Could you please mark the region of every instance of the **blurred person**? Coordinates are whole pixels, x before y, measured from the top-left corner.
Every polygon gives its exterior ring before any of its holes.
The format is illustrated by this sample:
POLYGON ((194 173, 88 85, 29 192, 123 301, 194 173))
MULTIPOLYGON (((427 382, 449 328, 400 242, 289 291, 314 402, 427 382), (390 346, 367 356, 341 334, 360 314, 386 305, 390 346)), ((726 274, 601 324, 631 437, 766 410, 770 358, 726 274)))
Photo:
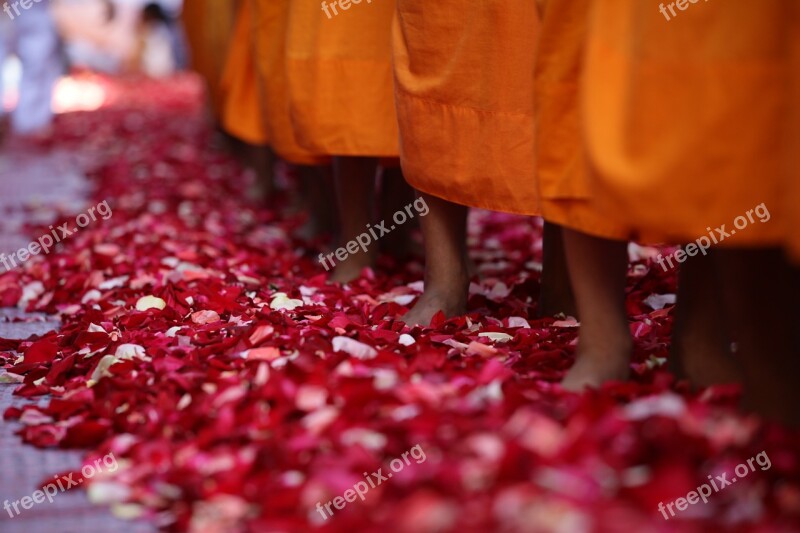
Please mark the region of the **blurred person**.
MULTIPOLYGON (((341 245, 354 240, 376 222, 379 207, 382 220, 391 220, 392 215, 414 201, 414 193, 404 180, 400 171, 397 121, 394 103, 391 58, 391 25, 395 7, 394 0, 374 4, 352 5, 350 10, 339 12, 335 18, 329 7, 309 2, 290 2, 286 51, 287 90, 292 126, 299 145, 316 153, 334 156, 334 181, 339 218, 338 237, 341 245), (382 198, 377 199, 376 183, 380 181, 382 198)), ((395 229, 378 244, 374 243, 336 263, 330 278, 333 282, 346 283, 358 277, 364 268, 374 266, 381 245, 392 255, 401 257, 410 251, 413 222, 408 221, 395 229)))
POLYGON ((181 16, 183 5, 183 0, 151 0, 145 6, 145 12, 149 7, 151 10, 155 7, 158 11, 165 30, 168 35, 169 44, 176 70, 186 70, 189 66, 189 56, 188 45, 185 32, 181 20, 181 16))
POLYGON ((299 178, 300 197, 303 203, 299 208, 309 214, 307 224, 299 229, 298 237, 317 238, 331 231, 334 210, 331 201, 332 194, 329 183, 330 167, 332 159, 329 155, 303 147, 298 143, 290 112, 286 60, 287 35, 289 24, 290 0, 252 0, 253 30, 255 37, 255 60, 259 92, 270 148, 275 156, 288 163, 299 178))
POLYGON ((223 131, 231 137, 231 148, 234 154, 246 166, 254 171, 257 180, 249 194, 252 198, 263 202, 269 200, 274 188, 274 157, 268 146, 268 138, 256 70, 255 57, 256 37, 253 30, 253 4, 249 0, 240 3, 237 15, 234 31, 228 44, 226 60, 219 89, 221 96, 220 125, 223 131))
POLYGON ((184 3, 181 12, 181 18, 188 45, 188 58, 189 68, 200 75, 205 82, 209 97, 209 111, 215 120, 219 120, 222 103, 222 97, 220 84, 227 54, 227 45, 230 41, 234 26, 236 1, 226 0, 192 0, 184 3))
POLYGON ((153 77, 165 77, 176 71, 185 61, 185 48, 182 44, 183 37, 178 20, 183 0, 109 0, 113 6, 113 25, 120 39, 124 44, 124 57, 123 68, 129 71, 140 72, 153 77))
POLYGON ((171 27, 171 20, 158 3, 149 3, 141 9, 139 27, 139 48, 135 63, 139 70, 148 76, 156 78, 166 77, 176 72, 179 66, 179 52, 171 27))
MULTIPOLYGON (((10 123, 10 131, 17 136, 34 140, 45 140, 50 136, 53 116, 52 105, 53 90, 56 82, 63 71, 60 42, 56 28, 46 3, 34 3, 27 9, 22 11, 13 18, 0 15, 0 66, 13 54, 18 57, 22 66, 22 73, 19 87, 19 96, 15 109, 11 112, 10 123)), ((1 120, 6 121, 6 110, 0 106, 1 120)), ((0 76, 0 102, 5 92, 0 76)))

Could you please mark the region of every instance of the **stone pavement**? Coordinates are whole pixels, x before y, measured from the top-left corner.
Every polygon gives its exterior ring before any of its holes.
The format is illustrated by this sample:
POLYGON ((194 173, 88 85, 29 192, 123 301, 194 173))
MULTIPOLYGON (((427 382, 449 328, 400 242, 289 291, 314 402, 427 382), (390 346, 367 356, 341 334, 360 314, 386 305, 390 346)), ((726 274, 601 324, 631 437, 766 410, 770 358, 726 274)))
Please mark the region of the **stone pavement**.
MULTIPOLYGON (((1 507, 6 500, 15 501, 32 494, 43 481, 52 479, 52 475, 80 467, 82 451, 40 450, 23 444, 14 433, 20 426, 0 419, 0 533, 109 533, 142 533, 155 531, 154 527, 145 523, 122 522, 113 517, 106 508, 91 506, 85 492, 77 489, 58 494, 52 503, 45 501, 13 518, 1 507)), ((21 152, 9 153, 8 149, 0 147, 0 252, 8 253, 28 245, 32 236, 24 234, 21 226, 26 220, 39 219, 44 220, 57 204, 73 211, 81 210, 87 190, 87 183, 79 171, 79 155, 61 152, 21 152), (34 209, 23 209, 24 205, 34 209)), ((0 338, 26 338, 33 334, 40 334, 58 327, 58 320, 44 315, 27 315, 15 309, 0 309, 0 338), (24 318, 26 322, 11 322, 17 318, 24 318)), ((0 384, 0 415, 9 407, 22 405, 29 400, 13 396, 14 386, 0 384)))

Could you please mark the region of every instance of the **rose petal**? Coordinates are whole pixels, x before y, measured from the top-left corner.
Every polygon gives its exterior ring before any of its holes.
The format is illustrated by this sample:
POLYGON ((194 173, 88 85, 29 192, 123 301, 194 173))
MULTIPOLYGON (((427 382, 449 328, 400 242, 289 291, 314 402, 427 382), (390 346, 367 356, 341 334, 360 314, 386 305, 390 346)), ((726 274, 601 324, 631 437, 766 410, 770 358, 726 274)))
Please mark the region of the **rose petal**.
POLYGON ((370 346, 359 341, 343 336, 337 336, 332 341, 333 348, 334 352, 345 352, 359 359, 371 359, 377 357, 377 351, 370 346))
POLYGON ((149 309, 156 309, 163 310, 166 306, 166 302, 161 298, 150 295, 142 297, 137 301, 136 306, 137 311, 145 311, 149 309))

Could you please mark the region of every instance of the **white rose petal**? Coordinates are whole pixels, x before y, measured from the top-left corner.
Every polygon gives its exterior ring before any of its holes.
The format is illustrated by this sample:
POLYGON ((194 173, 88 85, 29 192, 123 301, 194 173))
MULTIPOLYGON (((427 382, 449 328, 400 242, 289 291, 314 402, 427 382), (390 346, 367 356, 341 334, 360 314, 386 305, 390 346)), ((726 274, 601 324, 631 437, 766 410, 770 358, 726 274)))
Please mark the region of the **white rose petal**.
POLYGON ((118 346, 116 351, 114 355, 119 359, 124 360, 128 360, 136 358, 143 359, 146 355, 145 348, 139 345, 135 344, 123 344, 118 346))
POLYGON ((92 504, 107 505, 113 503, 123 502, 128 499, 130 492, 130 488, 121 483, 102 481, 97 481, 90 484, 87 490, 88 498, 92 504))
POLYGON ((503 342, 507 342, 513 339, 513 336, 505 333, 497 332, 483 332, 478 334, 479 337, 484 337, 488 338, 493 341, 502 343, 503 342))
POLYGON ((508 317, 508 328, 517 328, 530 329, 530 326, 527 320, 521 317, 508 317))
POLYGON ((22 308, 27 306, 28 303, 44 294, 45 288, 42 282, 38 281, 35 281, 28 284, 23 287, 23 293, 21 298, 18 303, 18 307, 22 308))
POLYGON ((672 305, 676 303, 676 294, 652 294, 645 298, 644 303, 651 307, 651 308, 655 310, 659 310, 663 309, 667 305, 672 305))
POLYGON ((416 343, 415 339, 410 335, 406 334, 402 334, 399 338, 398 343, 404 346, 408 346, 412 345, 416 343))
POLYGON ((280 292, 274 295, 272 300, 270 304, 270 308, 274 310, 282 310, 280 309, 292 310, 296 308, 304 305, 303 301, 298 299, 292 299, 288 297, 286 293, 280 292))
POLYGON ((377 352, 375 349, 368 345, 350 338, 342 336, 336 336, 332 342, 334 351, 339 353, 343 351, 361 360, 376 358, 377 352))
POLYGON ((113 365, 122 362, 122 360, 112 355, 104 355, 93 372, 88 384, 90 387, 97 383, 102 377, 110 376, 111 375, 107 370, 113 365))
POLYGON ((93 289, 88 291, 83 297, 81 301, 82 304, 99 300, 102 296, 101 292, 95 289, 93 289))
POLYGON ((124 287, 130 276, 126 275, 118 277, 109 279, 101 283, 98 288, 102 290, 107 290, 115 288, 124 287))
POLYGON ((175 337, 178 331, 179 331, 183 328, 180 326, 175 326, 170 328, 169 328, 165 334, 168 337, 175 337))
POLYGON ((686 411, 686 403, 681 397, 673 393, 664 393, 664 394, 637 399, 625 406, 623 410, 626 419, 631 420, 643 420, 657 415, 677 419, 684 415, 686 411))
POLYGON ((365 448, 371 450, 382 450, 386 445, 388 441, 387 437, 382 434, 366 428, 352 428, 345 431, 341 434, 341 443, 347 446, 351 446, 355 444, 359 444, 365 448))
POLYGON ((387 369, 376 369, 373 380, 374 386, 377 390, 389 390, 395 387, 399 381, 397 373, 395 371, 387 369))
POLYGON ((139 299, 136 304, 136 309, 139 311, 145 311, 154 308, 162 310, 166 307, 166 302, 162 299, 158 297, 152 296, 144 296, 139 299))

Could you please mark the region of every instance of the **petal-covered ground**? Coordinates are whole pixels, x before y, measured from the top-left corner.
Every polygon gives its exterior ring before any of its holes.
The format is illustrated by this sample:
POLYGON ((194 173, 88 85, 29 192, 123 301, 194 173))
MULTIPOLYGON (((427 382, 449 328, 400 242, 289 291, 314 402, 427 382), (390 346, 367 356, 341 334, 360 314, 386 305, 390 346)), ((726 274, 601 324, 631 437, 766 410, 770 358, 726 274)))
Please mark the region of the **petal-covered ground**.
POLYGON ((472 285, 468 316, 409 330, 398 320, 420 292, 422 263, 391 264, 345 288, 327 285, 315 245, 290 236, 303 221, 288 208, 265 209, 244 199, 250 176, 214 146, 197 80, 187 75, 164 82, 111 80, 84 76, 73 83, 90 85, 106 100, 100 109, 60 115, 56 145, 75 150, 94 186, 92 203, 80 212, 65 213, 29 231, 35 239, 66 222, 74 230, 77 214, 106 201, 114 215, 92 221, 67 237, 48 255, 40 255, 0 276, 0 303, 62 316, 62 330, 22 342, 2 341, 0 359, 22 396, 52 395, 46 407, 11 408, 4 416, 25 423, 20 436, 31 445, 90 449, 87 463, 113 452, 120 468, 85 479, 90 497, 126 517, 146 517, 165 529, 202 532, 269 531, 509 531, 800 531, 800 438, 796 434, 736 411, 737 390, 687 391, 663 370, 671 327, 676 277, 651 264, 646 249, 632 248, 628 306, 636 347, 632 381, 579 396, 562 392, 557 383, 572 363, 577 329, 574 319, 535 319, 539 287, 540 225, 533 219, 478 212, 471 219, 471 248, 482 278, 472 285), (713 481, 715 490, 683 511, 672 502, 713 481))

